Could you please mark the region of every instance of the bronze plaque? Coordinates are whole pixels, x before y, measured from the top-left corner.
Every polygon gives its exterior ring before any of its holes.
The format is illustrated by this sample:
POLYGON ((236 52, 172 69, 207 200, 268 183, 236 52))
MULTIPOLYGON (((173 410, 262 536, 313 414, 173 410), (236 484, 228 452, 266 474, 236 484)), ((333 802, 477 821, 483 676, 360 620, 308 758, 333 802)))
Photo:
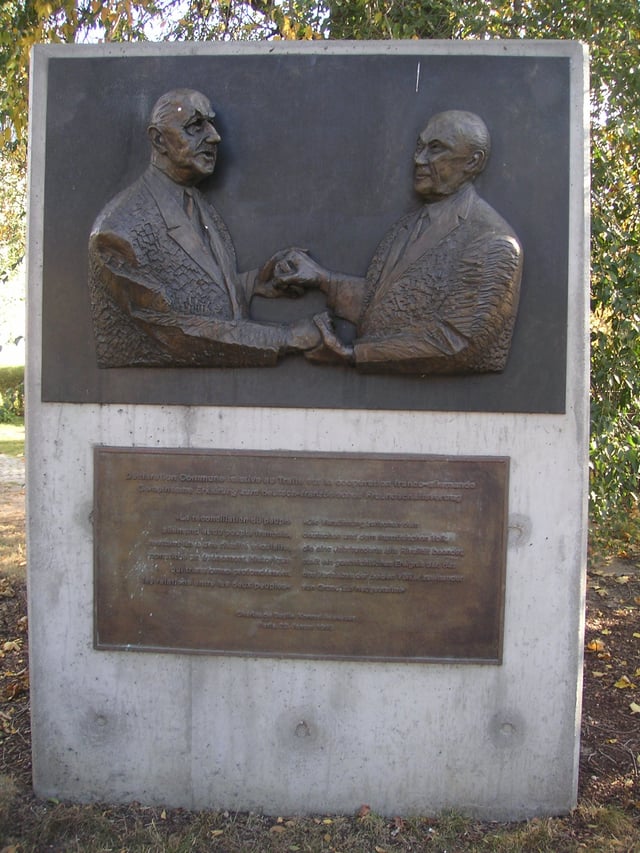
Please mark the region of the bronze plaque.
POLYGON ((105 649, 403 661, 449 660, 492 663, 501 661, 508 481, 508 458, 490 458, 102 448, 95 449, 95 647, 105 649))

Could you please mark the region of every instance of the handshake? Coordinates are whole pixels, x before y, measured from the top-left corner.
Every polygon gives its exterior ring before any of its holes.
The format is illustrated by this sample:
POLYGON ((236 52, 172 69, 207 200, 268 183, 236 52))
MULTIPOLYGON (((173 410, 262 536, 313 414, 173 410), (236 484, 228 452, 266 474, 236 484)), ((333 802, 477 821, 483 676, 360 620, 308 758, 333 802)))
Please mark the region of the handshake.
POLYGON ((258 281, 261 286, 259 295, 268 296, 275 296, 286 295, 293 298, 301 297, 307 289, 319 289, 325 292, 331 281, 331 273, 311 258, 307 250, 293 247, 275 253, 263 266, 258 273, 258 281))
MULTIPOLYGON (((277 252, 259 271, 255 293, 268 298, 283 296, 299 299, 308 289, 318 289, 326 294, 332 282, 332 273, 313 260, 305 249, 293 247, 277 252)), ((343 343, 336 335, 331 315, 327 310, 309 319, 292 324, 290 348, 294 350, 303 350, 307 359, 315 363, 337 364, 353 362, 353 348, 343 343)))

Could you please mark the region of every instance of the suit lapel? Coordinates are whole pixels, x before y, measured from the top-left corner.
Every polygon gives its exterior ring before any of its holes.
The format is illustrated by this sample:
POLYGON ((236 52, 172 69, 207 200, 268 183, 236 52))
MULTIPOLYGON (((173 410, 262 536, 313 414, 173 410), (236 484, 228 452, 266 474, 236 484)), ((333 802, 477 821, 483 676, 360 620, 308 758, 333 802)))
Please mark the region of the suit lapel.
POLYGON ((154 199, 166 224, 168 236, 176 242, 195 263, 215 282, 224 286, 230 299, 234 317, 242 316, 234 286, 235 265, 230 262, 227 251, 218 234, 217 226, 207 210, 207 204, 198 190, 193 190, 194 198, 199 206, 200 213, 207 230, 210 247, 200 237, 186 213, 181 202, 183 194, 182 188, 177 185, 175 194, 168 190, 161 179, 156 176, 150 169, 144 176, 146 185, 154 199))
POLYGON ((470 185, 461 197, 441 211, 436 219, 424 227, 421 235, 408 246, 407 242, 423 211, 417 211, 399 231, 389 251, 370 304, 369 309, 375 312, 375 307, 384 301, 389 292, 406 271, 428 251, 436 246, 458 227, 460 222, 465 219, 476 196, 474 188, 470 185))
POLYGON ((202 222, 205 227, 212 254, 217 260, 222 274, 222 278, 227 286, 230 298, 234 308, 234 315, 241 316, 237 302, 237 294, 235 288, 231 283, 235 282, 237 271, 235 257, 231 256, 221 236, 218 224, 210 213, 211 207, 197 190, 195 194, 198 201, 202 222))
POLYGON ((400 225, 390 246, 378 277, 379 282, 384 282, 390 277, 393 270, 401 257, 403 252, 406 247, 409 236, 415 227, 417 220, 421 213, 419 209, 403 223, 405 224, 400 225))
POLYGON ((198 235, 178 199, 182 194, 182 189, 178 187, 179 193, 172 194, 152 172, 148 172, 145 176, 145 182, 154 199, 165 222, 168 234, 207 274, 216 279, 220 279, 220 268, 198 235))
POLYGON ((475 192, 470 185, 468 190, 457 200, 440 211, 437 216, 425 226, 420 236, 406 247, 399 257, 397 262, 389 272, 392 279, 397 280, 428 251, 434 248, 459 226, 460 222, 467 217, 475 192))

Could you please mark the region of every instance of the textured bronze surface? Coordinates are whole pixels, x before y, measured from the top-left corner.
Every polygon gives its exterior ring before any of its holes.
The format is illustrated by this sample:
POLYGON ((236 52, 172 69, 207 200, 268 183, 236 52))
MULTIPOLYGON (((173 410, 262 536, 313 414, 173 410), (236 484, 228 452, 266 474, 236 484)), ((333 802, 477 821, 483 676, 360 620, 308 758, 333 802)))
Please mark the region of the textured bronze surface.
POLYGON ((151 163, 141 178, 111 201, 97 217, 89 241, 89 280, 98 365, 105 368, 145 366, 273 367, 282 355, 300 351, 315 364, 352 365, 366 373, 449 374, 500 372, 506 367, 519 300, 523 255, 516 235, 499 214, 476 194, 473 184, 486 165, 491 145, 489 130, 480 116, 454 109, 433 116, 419 136, 414 156, 414 188, 423 206, 401 219, 383 239, 364 277, 331 272, 312 259, 306 250, 291 248, 276 253, 258 269, 239 274, 233 242, 223 219, 197 187, 214 173, 220 136, 214 125, 214 112, 207 96, 190 89, 176 89, 161 95, 151 112, 148 134, 151 144, 151 163), (294 323, 260 323, 250 318, 253 297, 301 295, 306 288, 320 289, 333 313, 324 311, 294 323), (352 343, 338 337, 335 318, 354 324, 356 337, 352 343))
POLYGON ((357 337, 351 344, 339 338, 329 318, 318 316, 315 321, 323 336, 323 345, 309 350, 305 356, 316 363, 353 365, 367 373, 387 372, 424 375, 500 372, 506 367, 518 307, 522 269, 522 250, 516 235, 502 217, 476 194, 473 184, 486 165, 491 145, 489 131, 481 117, 467 111, 451 110, 434 115, 419 135, 414 156, 414 188, 423 206, 400 220, 382 240, 364 278, 332 272, 313 260, 305 250, 292 249, 274 262, 275 285, 321 288, 334 314, 355 324, 357 337))
POLYGON ((161 95, 151 112, 148 134, 151 145, 151 163, 142 177, 114 198, 100 213, 92 230, 89 246, 89 282, 99 367, 170 366, 250 367, 273 366, 284 353, 309 350, 321 344, 320 332, 311 318, 292 323, 266 324, 251 321, 248 307, 254 295, 278 295, 268 283, 273 263, 243 275, 239 274, 232 239, 222 218, 197 187, 214 172, 220 136, 214 125, 214 113, 207 96, 191 89, 176 89, 161 95))
POLYGON ((95 448, 95 642, 96 648, 280 656, 418 661, 451 660, 499 663, 501 658, 508 478, 508 459, 487 458, 157 450, 95 448))

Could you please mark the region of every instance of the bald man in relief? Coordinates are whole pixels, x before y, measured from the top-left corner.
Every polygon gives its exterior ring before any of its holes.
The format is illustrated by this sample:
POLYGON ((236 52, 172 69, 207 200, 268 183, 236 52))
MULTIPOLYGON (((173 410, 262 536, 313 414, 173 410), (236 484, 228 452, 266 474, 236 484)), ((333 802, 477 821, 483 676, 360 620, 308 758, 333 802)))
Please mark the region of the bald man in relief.
POLYGON ((195 90, 179 89, 164 94, 153 107, 148 133, 152 147, 151 163, 140 179, 110 202, 99 215, 92 229, 89 247, 91 299, 99 367, 156 366, 272 366, 287 352, 301 352, 318 346, 322 338, 318 327, 311 318, 288 324, 261 323, 250 320, 249 306, 253 295, 281 295, 267 283, 273 264, 266 264, 262 271, 238 272, 233 244, 225 222, 196 186, 214 172, 220 136, 213 123, 214 116, 209 99, 195 90))
POLYGON ((306 356, 316 362, 352 364, 364 372, 447 374, 503 371, 507 360, 518 305, 523 255, 517 236, 501 216, 476 194, 473 182, 486 165, 491 141, 485 123, 474 113, 450 110, 433 116, 418 139, 414 160, 414 190, 422 197, 423 207, 400 220, 381 242, 364 279, 329 271, 313 260, 304 250, 293 249, 281 254, 275 266, 275 286, 319 287, 335 314, 356 324, 356 339, 352 345, 339 340, 326 316, 317 319, 324 343, 306 356))

